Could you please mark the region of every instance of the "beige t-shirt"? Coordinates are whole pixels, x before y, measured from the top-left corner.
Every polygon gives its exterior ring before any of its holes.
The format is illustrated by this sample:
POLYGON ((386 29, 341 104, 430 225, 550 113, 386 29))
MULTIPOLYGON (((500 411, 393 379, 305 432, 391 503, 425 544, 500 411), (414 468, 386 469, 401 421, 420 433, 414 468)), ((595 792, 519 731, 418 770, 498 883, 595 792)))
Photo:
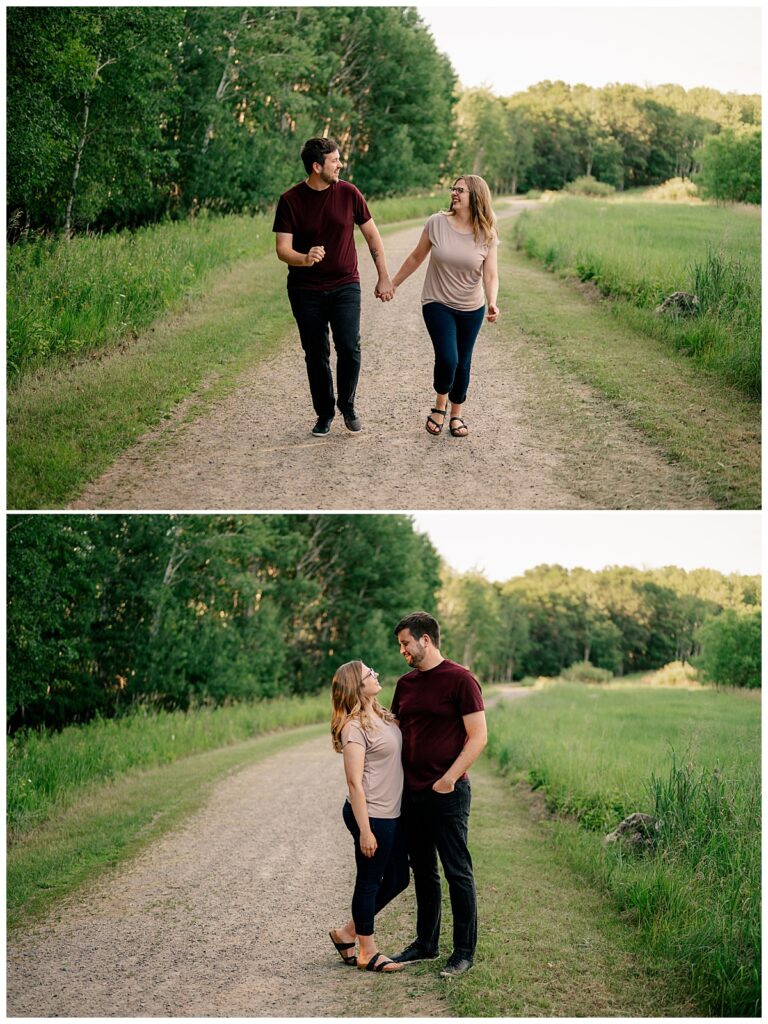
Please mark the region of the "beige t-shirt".
POLYGON ((495 237, 491 244, 476 244, 473 233, 458 232, 451 224, 452 217, 444 212, 431 215, 425 225, 432 247, 421 298, 422 304, 438 302, 458 310, 471 311, 479 309, 485 302, 482 277, 484 263, 491 247, 498 244, 495 237))
POLYGON ((376 716, 374 726, 366 733, 359 721, 351 720, 343 727, 341 735, 342 746, 346 747, 349 742, 362 745, 365 750, 363 785, 369 818, 396 818, 400 816, 401 802, 403 788, 402 739, 399 727, 394 723, 386 722, 376 716))

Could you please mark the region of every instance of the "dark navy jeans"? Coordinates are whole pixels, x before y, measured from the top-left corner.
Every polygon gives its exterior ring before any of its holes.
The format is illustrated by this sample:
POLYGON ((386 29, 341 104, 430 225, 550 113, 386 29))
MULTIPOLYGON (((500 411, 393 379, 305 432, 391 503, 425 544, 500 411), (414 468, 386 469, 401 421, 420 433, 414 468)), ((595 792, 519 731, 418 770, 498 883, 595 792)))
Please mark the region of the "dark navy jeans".
POLYGON ((403 795, 402 820, 414 881, 417 904, 417 941, 424 950, 434 955, 438 954, 441 919, 441 885, 438 867, 438 855, 448 884, 453 918, 453 952, 460 957, 473 960, 477 941, 477 916, 476 893, 471 859, 467 843, 471 792, 469 780, 458 780, 452 793, 438 794, 430 788, 414 792, 406 790, 403 795))
POLYGON ((374 919, 376 914, 409 885, 408 859, 400 819, 369 818, 371 829, 377 841, 377 848, 372 858, 362 855, 359 844, 360 831, 350 804, 347 800, 343 808, 343 819, 355 842, 355 857, 357 873, 352 902, 352 915, 358 935, 369 936, 374 933, 374 919))
POLYGON ((461 404, 465 401, 469 382, 472 356, 475 343, 483 322, 485 306, 473 311, 457 310, 438 302, 430 302, 422 305, 422 314, 433 345, 435 355, 434 378, 434 388, 437 394, 447 394, 452 403, 461 404))
POLYGON ((304 354, 313 406, 318 417, 331 419, 334 415, 336 403, 343 414, 353 411, 356 389, 361 365, 360 325, 361 291, 358 282, 327 291, 288 288, 288 294, 292 311, 297 324, 304 354), (330 363, 330 342, 331 332, 336 353, 336 373, 338 400, 334 399, 333 380, 330 363))

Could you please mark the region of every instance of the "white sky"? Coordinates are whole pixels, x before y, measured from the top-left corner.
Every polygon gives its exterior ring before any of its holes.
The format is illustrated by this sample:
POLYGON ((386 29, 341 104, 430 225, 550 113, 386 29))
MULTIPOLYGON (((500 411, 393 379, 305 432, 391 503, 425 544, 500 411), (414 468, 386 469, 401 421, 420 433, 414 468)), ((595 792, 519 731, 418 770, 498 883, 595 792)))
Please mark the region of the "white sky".
POLYGON ((686 5, 584 6, 566 3, 555 6, 470 6, 437 4, 418 5, 418 11, 431 30, 439 51, 447 54, 464 87, 487 85, 496 95, 507 96, 547 79, 600 87, 614 81, 642 86, 675 83, 687 89, 703 85, 725 92, 759 93, 761 89, 761 13, 759 5, 719 6, 686 5))
POLYGON ((725 573, 759 574, 761 570, 761 517, 759 512, 611 512, 481 512, 464 511, 458 512, 420 512, 412 514, 417 529, 427 534, 445 561, 460 573, 476 568, 490 580, 503 581, 522 574, 525 570, 544 563, 598 570, 611 565, 626 565, 643 569, 674 565, 685 569, 712 568, 725 573))

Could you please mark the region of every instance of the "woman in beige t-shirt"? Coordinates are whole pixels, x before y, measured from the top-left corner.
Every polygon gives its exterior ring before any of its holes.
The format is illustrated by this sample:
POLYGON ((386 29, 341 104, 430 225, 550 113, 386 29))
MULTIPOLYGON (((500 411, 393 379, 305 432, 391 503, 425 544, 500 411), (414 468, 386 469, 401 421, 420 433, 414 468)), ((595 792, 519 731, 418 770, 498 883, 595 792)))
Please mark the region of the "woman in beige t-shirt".
POLYGON ((399 820, 403 787, 402 738, 395 717, 378 703, 376 696, 381 689, 376 672, 360 661, 352 661, 340 667, 333 678, 331 731, 334 749, 342 753, 349 794, 343 808, 343 820, 354 838, 357 875, 352 901, 352 917, 345 925, 329 932, 331 939, 346 964, 377 972, 392 972, 403 967, 378 951, 374 936, 374 916, 407 886, 409 881, 408 858, 399 820), (352 952, 359 939, 359 955, 352 952))
POLYGON ((451 189, 450 210, 429 217, 417 246, 392 278, 393 291, 379 297, 386 300, 431 255, 421 296, 423 316, 435 351, 434 379, 435 402, 426 421, 426 430, 434 435, 441 434, 450 400, 449 430, 453 437, 467 437, 468 429, 461 415, 468 387, 473 349, 488 305, 487 320, 494 323, 499 316, 498 289, 497 235, 489 188, 481 176, 465 175, 458 178, 451 189))

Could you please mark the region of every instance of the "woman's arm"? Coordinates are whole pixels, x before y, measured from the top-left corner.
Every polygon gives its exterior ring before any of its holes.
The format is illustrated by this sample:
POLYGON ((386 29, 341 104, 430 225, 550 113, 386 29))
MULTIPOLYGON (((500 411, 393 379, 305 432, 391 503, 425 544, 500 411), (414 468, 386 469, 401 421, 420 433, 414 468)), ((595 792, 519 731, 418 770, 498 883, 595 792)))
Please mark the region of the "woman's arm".
POLYGON ((366 857, 373 857, 377 847, 377 841, 371 830, 367 808, 367 804, 363 787, 363 776, 365 753, 363 746, 354 742, 348 742, 343 749, 344 768, 349 791, 350 803, 358 826, 360 830, 360 850, 366 857))
POLYGON ((498 269, 497 245, 490 248, 483 265, 483 282, 488 308, 487 318, 489 322, 495 322, 499 314, 499 309, 497 302, 499 282, 498 269))
POLYGON ((417 270, 429 253, 432 247, 432 245, 426 228, 425 228, 416 247, 408 256, 392 279, 393 286, 395 289, 417 270))

